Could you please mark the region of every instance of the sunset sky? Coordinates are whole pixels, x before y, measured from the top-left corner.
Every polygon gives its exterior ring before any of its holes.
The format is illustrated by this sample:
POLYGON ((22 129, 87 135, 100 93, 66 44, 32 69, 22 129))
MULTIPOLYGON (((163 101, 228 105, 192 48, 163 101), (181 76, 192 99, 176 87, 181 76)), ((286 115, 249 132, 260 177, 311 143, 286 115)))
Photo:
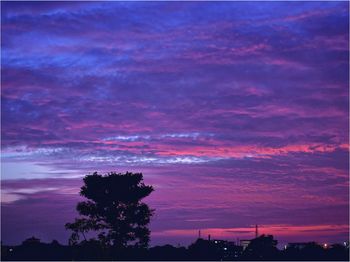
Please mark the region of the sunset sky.
POLYGON ((1 237, 4 244, 16 244, 33 235, 44 241, 58 240, 67 245, 69 234, 63 227, 76 216, 75 205, 81 199, 78 194, 82 183, 82 177, 95 171, 143 172, 145 182, 156 189, 146 201, 156 212, 151 224, 151 244, 189 244, 195 240, 200 228, 203 237, 210 233, 213 238, 233 240, 254 238, 254 224, 260 225, 260 233, 272 234, 282 243, 297 241, 341 242, 348 239, 349 231, 349 49, 349 2, 49 2, 1 2, 1 76, 1 184, 1 237))

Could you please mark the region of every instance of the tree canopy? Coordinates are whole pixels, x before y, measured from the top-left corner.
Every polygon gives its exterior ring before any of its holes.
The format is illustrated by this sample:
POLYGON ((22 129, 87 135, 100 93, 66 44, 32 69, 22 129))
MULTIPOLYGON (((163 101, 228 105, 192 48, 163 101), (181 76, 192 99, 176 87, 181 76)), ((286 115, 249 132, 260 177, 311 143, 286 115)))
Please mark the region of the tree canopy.
POLYGON ((279 255, 278 250, 276 246, 277 246, 278 241, 274 239, 272 235, 262 235, 252 240, 248 246, 244 251, 243 256, 244 259, 251 260, 275 260, 279 258, 278 255, 279 255))
POLYGON ((73 231, 70 240, 70 244, 78 244, 81 234, 86 242, 86 233, 92 231, 96 232, 98 239, 103 245, 124 248, 129 246, 142 247, 147 247, 150 239, 150 231, 148 227, 153 211, 144 203, 140 201, 152 193, 153 187, 144 184, 142 173, 132 173, 128 172, 124 174, 112 172, 105 175, 101 175, 96 172, 91 175, 87 175, 83 180, 84 184, 81 188, 80 195, 86 198, 86 201, 79 202, 76 209, 81 216, 72 223, 66 223, 65 228, 73 231))

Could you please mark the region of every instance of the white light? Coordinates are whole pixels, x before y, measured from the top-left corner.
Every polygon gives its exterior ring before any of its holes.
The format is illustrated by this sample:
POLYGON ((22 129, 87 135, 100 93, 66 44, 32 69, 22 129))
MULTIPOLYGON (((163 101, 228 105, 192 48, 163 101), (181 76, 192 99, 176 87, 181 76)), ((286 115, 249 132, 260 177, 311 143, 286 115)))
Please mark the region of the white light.
POLYGON ((213 241, 216 243, 217 245, 217 241, 213 241))
POLYGON ((14 249, 10 248, 9 251, 12 252, 13 250, 14 249))
POLYGON ((225 248, 224 246, 224 250, 227 250, 226 246, 225 248))

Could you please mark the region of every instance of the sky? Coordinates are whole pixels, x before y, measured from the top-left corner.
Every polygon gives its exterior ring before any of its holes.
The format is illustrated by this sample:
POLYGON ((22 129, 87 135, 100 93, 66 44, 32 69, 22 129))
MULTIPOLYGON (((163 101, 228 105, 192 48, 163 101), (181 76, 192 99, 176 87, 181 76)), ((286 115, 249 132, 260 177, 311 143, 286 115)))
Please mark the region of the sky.
POLYGON ((261 234, 272 234, 281 243, 300 241, 343 242, 349 233, 349 2, 18 2, 1 2, 1 239, 4 244, 17 244, 33 235, 47 242, 55 239, 67 245, 69 234, 63 227, 78 215, 75 209, 83 177, 94 172, 143 172, 145 183, 153 186, 156 190, 144 201, 156 210, 150 226, 152 246, 165 243, 187 245, 197 239, 199 229, 203 237, 232 240, 253 238, 256 223, 261 234))

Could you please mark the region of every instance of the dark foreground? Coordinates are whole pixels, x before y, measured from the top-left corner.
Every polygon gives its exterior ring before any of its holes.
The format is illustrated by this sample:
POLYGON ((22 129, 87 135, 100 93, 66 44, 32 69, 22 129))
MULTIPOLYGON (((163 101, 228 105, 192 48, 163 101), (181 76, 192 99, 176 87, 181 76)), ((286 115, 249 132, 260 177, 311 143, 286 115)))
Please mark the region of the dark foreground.
POLYGON ((58 261, 67 260, 154 260, 162 261, 168 260, 197 260, 218 261, 222 260, 226 261, 233 260, 289 260, 342 261, 349 261, 349 249, 348 245, 337 244, 325 247, 312 242, 308 243, 297 243, 291 244, 283 250, 276 249, 277 241, 273 240, 272 236, 264 236, 251 240, 247 247, 238 246, 231 242, 219 240, 207 240, 199 239, 188 247, 174 247, 170 245, 152 247, 148 249, 132 248, 126 248, 119 250, 112 247, 102 247, 99 242, 94 240, 84 241, 78 245, 70 246, 60 245, 56 240, 51 243, 41 243, 38 239, 32 238, 25 241, 19 246, 1 246, 1 260, 54 260, 58 261))

